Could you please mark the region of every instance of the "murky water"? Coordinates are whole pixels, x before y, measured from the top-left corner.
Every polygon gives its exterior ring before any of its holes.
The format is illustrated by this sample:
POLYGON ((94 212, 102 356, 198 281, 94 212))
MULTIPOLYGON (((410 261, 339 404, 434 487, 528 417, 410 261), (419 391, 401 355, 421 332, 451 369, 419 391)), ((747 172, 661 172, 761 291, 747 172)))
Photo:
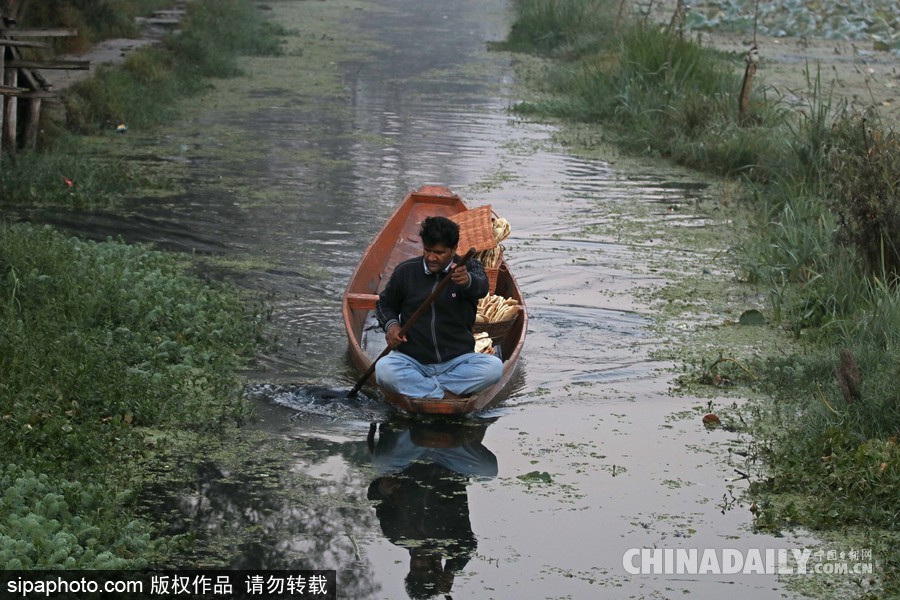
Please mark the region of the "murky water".
POLYGON ((272 15, 292 32, 286 57, 248 61, 249 78, 225 82, 186 119, 158 139, 127 138, 134 154, 170 162, 187 187, 180 197, 142 198, 123 210, 94 216, 56 214, 52 221, 100 237, 118 235, 171 248, 265 262, 242 275, 243 284, 266 293, 279 346, 262 358, 249 393, 258 408, 260 428, 285 463, 272 475, 263 448, 236 473, 211 462, 198 471, 195 493, 177 499, 175 528, 198 533, 197 563, 253 568, 337 568, 341 598, 401 598, 430 592, 472 598, 720 597, 779 598, 790 595, 774 577, 761 575, 683 576, 626 574, 622 555, 630 548, 785 548, 790 542, 750 533, 751 514, 734 497, 742 488, 726 458, 730 447, 741 444, 729 432, 704 430, 694 408, 707 400, 669 396, 673 365, 652 359, 652 350, 665 341, 649 329, 655 317, 645 291, 665 285, 665 270, 698 268, 693 254, 670 243, 672 230, 707 226, 707 184, 688 174, 615 156, 595 159, 574 158, 552 142, 553 127, 521 121, 506 110, 516 100, 511 56, 486 50, 486 42, 503 38, 509 25, 508 4, 502 0, 301 2, 271 1, 272 15), (506 253, 527 299, 531 323, 516 384, 511 395, 476 418, 452 425, 395 418, 374 396, 348 402, 339 395, 355 382, 340 318, 340 294, 364 248, 406 192, 427 183, 447 184, 472 206, 488 203, 514 227, 506 253), (326 55, 334 62, 321 70, 313 59, 326 55), (235 541, 222 547, 204 542, 217 537, 235 541), (381 428, 369 439, 369 423, 381 428))

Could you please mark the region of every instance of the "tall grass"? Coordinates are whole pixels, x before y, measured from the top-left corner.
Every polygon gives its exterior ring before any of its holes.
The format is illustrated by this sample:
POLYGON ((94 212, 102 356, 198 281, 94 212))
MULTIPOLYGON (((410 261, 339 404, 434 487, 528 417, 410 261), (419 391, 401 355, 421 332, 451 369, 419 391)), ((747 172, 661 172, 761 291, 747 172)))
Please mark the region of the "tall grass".
POLYGON ((611 0, 559 0, 552 2, 541 0, 514 0, 517 18, 511 29, 505 44, 506 48, 516 50, 537 51, 548 54, 567 54, 573 56, 589 52, 601 45, 603 36, 613 34, 614 22, 609 20, 609 12, 617 4, 611 0))
POLYGON ((632 24, 617 38, 601 40, 604 48, 552 71, 552 90, 562 98, 554 103, 533 104, 523 103, 516 108, 525 113, 547 114, 577 120, 602 122, 616 132, 621 144, 633 150, 668 157, 681 164, 730 175, 741 174, 759 182, 771 179, 784 154, 781 137, 769 135, 771 128, 785 127, 785 108, 775 105, 758 107, 756 127, 741 127, 735 119, 740 83, 734 64, 688 40, 653 25, 632 24))
POLYGON ((0 193, 4 202, 20 204, 49 204, 74 208, 91 208, 104 207, 136 187, 151 188, 166 184, 165 182, 149 180, 141 170, 126 162, 101 160, 94 156, 89 145, 77 136, 65 134, 57 138, 53 151, 22 151, 13 156, 7 152, 0 163, 0 193))

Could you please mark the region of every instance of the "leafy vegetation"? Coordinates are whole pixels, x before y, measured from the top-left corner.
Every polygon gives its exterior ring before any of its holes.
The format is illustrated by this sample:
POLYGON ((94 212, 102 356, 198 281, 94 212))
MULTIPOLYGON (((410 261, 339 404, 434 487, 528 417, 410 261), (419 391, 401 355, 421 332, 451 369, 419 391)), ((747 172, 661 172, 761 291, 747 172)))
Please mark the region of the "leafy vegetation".
POLYGON ((68 238, 48 227, 7 225, 0 227, 0 446, 4 456, 15 458, 15 464, 0 469, 4 521, 0 523, 0 566, 7 568, 58 567, 101 568, 133 565, 139 554, 133 545, 148 546, 149 524, 127 516, 143 475, 128 470, 145 452, 145 436, 151 428, 202 431, 241 424, 247 413, 239 394, 236 370, 253 350, 259 332, 257 316, 247 314, 235 292, 209 286, 184 273, 175 256, 114 242, 96 243, 68 238))
MULTIPOLYGON (((114 514, 120 509, 107 498, 111 489, 102 484, 55 478, 13 465, 0 466, 0 484, 3 490, 0 500, 4 515, 0 525, 0 565, 5 569, 117 569, 142 567, 148 563, 142 559, 153 547, 148 523, 138 520, 129 521, 123 516, 114 514)), ((122 504, 130 500, 130 492, 126 491, 115 498, 122 504)))
POLYGON ((604 4, 586 0, 517 2, 522 15, 510 32, 510 47, 554 57, 544 82, 547 98, 516 107, 525 113, 601 123, 627 148, 673 159, 682 165, 739 178, 755 220, 732 250, 740 279, 769 290, 771 322, 799 340, 802 353, 757 361, 752 367, 757 376, 743 381, 766 392, 773 402, 758 407, 753 430, 760 455, 768 465, 768 477, 754 483, 751 493, 759 502, 757 526, 774 530, 798 525, 826 530, 862 527, 873 532, 871 545, 885 552, 884 583, 887 590, 898 590, 896 549, 900 510, 900 397, 896 385, 900 360, 900 198, 897 175, 900 170, 900 139, 872 112, 859 116, 833 104, 817 73, 807 72, 811 101, 795 105, 760 87, 752 89, 751 115, 738 116, 741 65, 684 37, 675 18, 667 28, 641 19, 623 26, 620 35, 578 44, 590 52, 559 52, 569 39, 555 14, 563 5, 573 14, 604 4))

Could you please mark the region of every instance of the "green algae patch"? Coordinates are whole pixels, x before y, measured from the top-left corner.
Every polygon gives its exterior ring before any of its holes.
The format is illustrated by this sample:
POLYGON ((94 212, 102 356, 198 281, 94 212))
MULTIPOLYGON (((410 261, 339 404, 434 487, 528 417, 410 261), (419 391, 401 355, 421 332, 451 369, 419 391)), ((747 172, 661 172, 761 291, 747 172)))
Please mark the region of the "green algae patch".
POLYGON ((545 471, 534 471, 518 476, 516 478, 527 484, 549 484, 553 482, 551 475, 545 471))

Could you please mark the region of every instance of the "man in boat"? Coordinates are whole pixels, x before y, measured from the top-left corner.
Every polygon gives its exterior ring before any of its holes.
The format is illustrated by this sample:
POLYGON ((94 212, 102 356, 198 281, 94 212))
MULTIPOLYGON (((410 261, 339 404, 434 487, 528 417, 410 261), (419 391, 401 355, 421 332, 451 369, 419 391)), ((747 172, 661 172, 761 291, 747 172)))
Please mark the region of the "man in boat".
POLYGON ((459 226, 448 218, 435 216, 424 219, 419 233, 423 243, 423 256, 407 260, 397 266, 377 301, 375 314, 392 351, 376 363, 376 380, 383 389, 412 398, 453 398, 469 396, 495 384, 502 377, 502 361, 495 356, 474 351, 473 326, 475 322, 478 301, 488 293, 489 285, 483 266, 477 259, 471 259, 464 264, 456 253, 459 237, 459 226), (412 326, 405 336, 400 336, 401 324, 420 307, 441 280, 450 276, 451 281, 427 311, 412 326))

